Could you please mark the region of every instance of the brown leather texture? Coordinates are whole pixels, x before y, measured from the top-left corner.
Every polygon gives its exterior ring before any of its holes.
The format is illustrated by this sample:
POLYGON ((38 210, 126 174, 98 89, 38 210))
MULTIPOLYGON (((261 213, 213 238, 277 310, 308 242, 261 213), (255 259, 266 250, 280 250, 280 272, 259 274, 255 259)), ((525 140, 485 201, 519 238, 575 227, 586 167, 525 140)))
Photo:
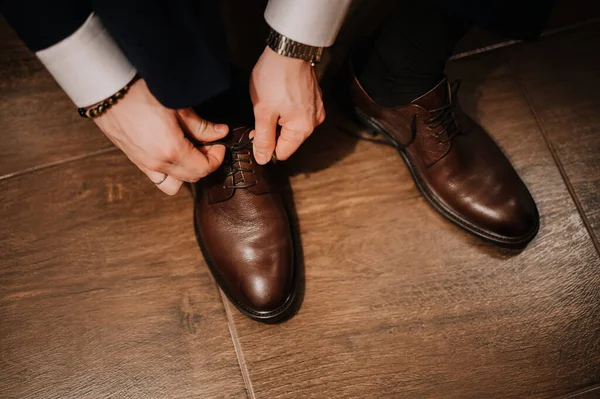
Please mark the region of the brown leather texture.
POLYGON ((251 128, 244 127, 232 130, 223 144, 227 146, 226 159, 217 171, 194 185, 195 201, 195 223, 197 238, 209 266, 218 283, 237 308, 249 317, 262 321, 274 321, 284 316, 294 300, 295 292, 295 276, 294 243, 288 211, 278 189, 281 179, 276 177, 272 165, 260 166, 254 159, 249 135, 251 128))
POLYGON ((375 132, 382 134, 397 147, 409 168, 418 187, 430 204, 444 216, 468 231, 484 239, 505 247, 524 247, 535 237, 539 228, 539 215, 534 201, 529 191, 500 148, 482 128, 460 110, 449 83, 445 78, 434 88, 408 105, 396 107, 384 107, 377 104, 366 92, 354 76, 350 75, 350 96, 359 118, 375 132))

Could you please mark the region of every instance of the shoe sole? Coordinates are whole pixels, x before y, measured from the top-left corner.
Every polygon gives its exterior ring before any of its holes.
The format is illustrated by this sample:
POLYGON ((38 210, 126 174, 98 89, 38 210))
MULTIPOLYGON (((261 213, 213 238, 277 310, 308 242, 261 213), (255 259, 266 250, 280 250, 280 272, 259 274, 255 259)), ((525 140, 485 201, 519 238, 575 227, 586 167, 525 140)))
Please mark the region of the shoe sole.
POLYGON ((233 305, 243 314, 250 319, 267 324, 271 324, 279 322, 291 315, 290 312, 296 298, 298 287, 298 279, 296 267, 297 263, 298 250, 296 247, 297 240, 292 233, 292 238, 294 250, 294 261, 292 286, 292 290, 282 305, 275 309, 270 311, 258 311, 250 308, 236 299, 227 289, 222 277, 215 266, 213 261, 205 247, 203 240, 198 230, 196 219, 196 211, 194 208, 194 227, 196 239, 202 253, 211 273, 222 291, 233 305))
POLYGON ((375 133, 381 135, 395 147, 409 170, 414 181, 418 189, 427 202, 439 213, 445 218, 451 222, 474 236, 501 247, 513 249, 522 249, 534 239, 539 230, 539 215, 536 219, 536 223, 530 232, 520 237, 506 237, 487 232, 481 229, 469 222, 463 219, 448 208, 432 194, 412 164, 405 151, 401 149, 397 148, 398 143, 393 138, 375 119, 367 115, 357 107, 353 107, 354 114, 360 124, 375 133))

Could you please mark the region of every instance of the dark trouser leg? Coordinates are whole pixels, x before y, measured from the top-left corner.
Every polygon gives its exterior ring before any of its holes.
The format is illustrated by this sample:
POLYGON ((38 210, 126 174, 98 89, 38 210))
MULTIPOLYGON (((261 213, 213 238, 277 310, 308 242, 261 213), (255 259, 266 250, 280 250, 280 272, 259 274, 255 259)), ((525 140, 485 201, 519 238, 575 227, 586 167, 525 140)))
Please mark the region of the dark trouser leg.
POLYGON ((254 125, 254 117, 253 108, 249 92, 249 76, 245 73, 233 67, 231 69, 231 80, 230 87, 226 90, 203 102, 193 107, 199 115, 208 120, 217 123, 223 123, 228 124, 231 128, 254 125))
POLYGON ((443 78, 445 65, 457 43, 471 27, 470 23, 459 17, 448 15, 431 4, 422 1, 418 2, 402 2, 382 27, 377 31, 368 44, 353 54, 353 62, 356 75, 363 86, 373 99, 383 106, 396 106, 410 103, 414 99, 424 94, 434 87, 443 78))

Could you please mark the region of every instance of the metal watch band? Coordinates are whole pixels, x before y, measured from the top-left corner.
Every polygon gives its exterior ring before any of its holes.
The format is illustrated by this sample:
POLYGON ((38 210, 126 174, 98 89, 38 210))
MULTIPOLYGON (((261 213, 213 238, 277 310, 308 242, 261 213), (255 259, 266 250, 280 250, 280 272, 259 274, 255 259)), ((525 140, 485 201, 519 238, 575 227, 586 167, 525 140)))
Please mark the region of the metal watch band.
POLYGON ((295 41, 271 29, 267 39, 267 44, 272 50, 281 55, 288 57, 300 59, 310 62, 313 66, 320 62, 323 51, 323 47, 316 47, 303 44, 295 41))

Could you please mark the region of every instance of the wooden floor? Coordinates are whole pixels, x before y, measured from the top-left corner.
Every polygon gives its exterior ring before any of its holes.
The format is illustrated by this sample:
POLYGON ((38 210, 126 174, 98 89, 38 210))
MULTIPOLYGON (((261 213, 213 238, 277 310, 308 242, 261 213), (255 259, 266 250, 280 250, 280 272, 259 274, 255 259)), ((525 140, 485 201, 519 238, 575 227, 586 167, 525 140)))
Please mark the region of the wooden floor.
POLYGON ((536 43, 521 44, 453 61, 447 69, 452 78, 462 78, 460 101, 466 111, 488 129, 512 160, 538 202, 542 227, 536 240, 521 253, 500 250, 467 235, 438 216, 419 195, 403 163, 391 148, 352 139, 343 132, 356 127, 333 108, 326 123, 285 167, 289 170, 302 237, 306 286, 302 308, 293 320, 269 327, 244 318, 220 294, 195 244, 190 193, 183 191, 173 199, 162 194, 89 122, 80 120, 69 100, 3 22, 0 27, 0 220, 0 398, 485 398, 600 398, 600 51, 600 24, 591 24, 545 37, 536 43))

